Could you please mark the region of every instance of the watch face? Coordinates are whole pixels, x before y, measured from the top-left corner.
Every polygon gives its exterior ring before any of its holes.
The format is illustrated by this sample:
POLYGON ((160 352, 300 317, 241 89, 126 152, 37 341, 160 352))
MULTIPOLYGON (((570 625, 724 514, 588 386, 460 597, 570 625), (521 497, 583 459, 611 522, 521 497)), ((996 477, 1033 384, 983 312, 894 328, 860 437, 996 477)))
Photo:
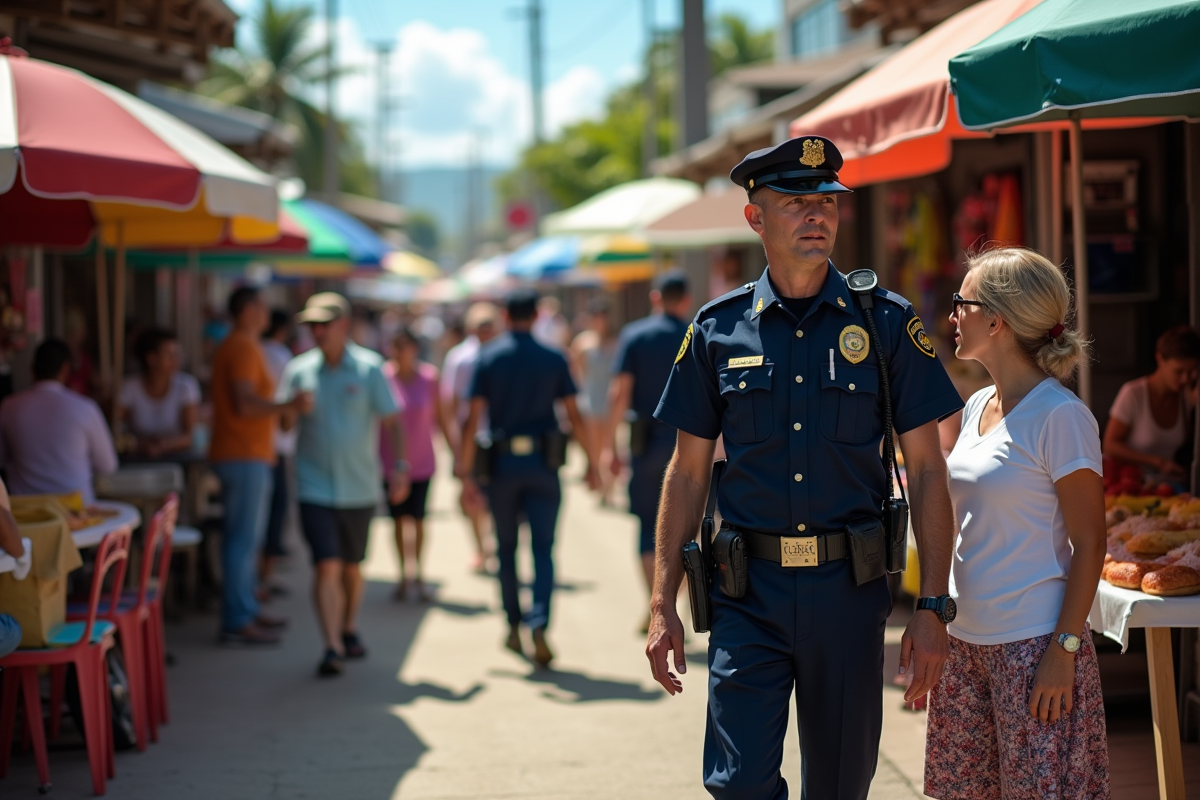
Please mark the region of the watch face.
POLYGON ((947 623, 954 621, 957 613, 957 607, 955 602, 951 597, 946 597, 944 601, 944 606, 942 614, 943 621, 947 623))
POLYGON ((1081 643, 1080 638, 1072 634, 1066 634, 1061 637, 1059 641, 1062 647, 1069 653, 1075 653, 1079 648, 1081 643))

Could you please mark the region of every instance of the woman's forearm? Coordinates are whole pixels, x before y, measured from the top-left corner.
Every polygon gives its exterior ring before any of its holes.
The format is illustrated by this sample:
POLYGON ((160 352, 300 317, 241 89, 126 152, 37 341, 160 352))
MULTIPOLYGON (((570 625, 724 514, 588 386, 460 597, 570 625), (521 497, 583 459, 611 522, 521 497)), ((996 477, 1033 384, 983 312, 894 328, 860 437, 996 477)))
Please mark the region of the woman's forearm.
POLYGON ((1120 460, 1152 467, 1157 469, 1162 459, 1156 456, 1139 451, 1122 442, 1116 441, 1107 441, 1104 448, 1106 455, 1120 460))
POLYGON ((1100 578, 1106 551, 1104 538, 1100 536, 1098 546, 1093 545, 1086 548, 1077 548, 1072 557, 1063 602, 1055 633, 1072 633, 1076 635, 1082 634, 1084 624, 1092 607, 1100 578))

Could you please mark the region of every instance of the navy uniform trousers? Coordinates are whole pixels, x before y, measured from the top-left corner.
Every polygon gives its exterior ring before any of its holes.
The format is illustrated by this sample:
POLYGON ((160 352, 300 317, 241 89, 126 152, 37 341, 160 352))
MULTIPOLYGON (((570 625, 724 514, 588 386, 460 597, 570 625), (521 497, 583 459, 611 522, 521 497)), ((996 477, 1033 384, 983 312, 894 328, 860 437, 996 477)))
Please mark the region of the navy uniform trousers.
POLYGON ((523 621, 531 628, 547 627, 549 621, 554 579, 553 548, 557 518, 561 502, 561 489, 558 474, 544 465, 541 455, 536 454, 529 456, 505 456, 500 458, 496 473, 488 480, 487 493, 494 520, 502 601, 509 625, 515 626, 523 621), (519 527, 522 519, 528 521, 535 576, 532 589, 532 602, 528 614, 522 614, 517 573, 517 551, 519 527))
POLYGON ((749 558, 748 590, 742 599, 727 599, 715 585, 712 591, 713 620, 709 646, 709 704, 704 756, 704 784, 714 798, 744 800, 781 800, 788 797, 787 785, 780 773, 791 693, 796 691, 802 760, 802 800, 865 800, 876 767, 882 722, 882 676, 885 624, 893 603, 885 578, 855 587, 848 559, 809 568, 785 568, 763 559, 749 558))

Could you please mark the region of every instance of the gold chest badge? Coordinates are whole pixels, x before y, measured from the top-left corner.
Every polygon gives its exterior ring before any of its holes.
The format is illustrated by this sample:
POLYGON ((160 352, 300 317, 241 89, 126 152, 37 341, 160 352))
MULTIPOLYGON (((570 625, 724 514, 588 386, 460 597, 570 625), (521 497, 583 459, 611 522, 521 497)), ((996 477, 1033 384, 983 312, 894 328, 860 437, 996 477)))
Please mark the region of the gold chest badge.
POLYGON ((803 153, 799 160, 801 164, 814 168, 824 164, 825 160, 824 148, 824 144, 823 140, 805 139, 802 144, 803 153))
POLYGON ((844 358, 852 364, 857 364, 866 359, 870 349, 869 339, 864 329, 856 325, 850 325, 843 329, 839 337, 839 349, 844 358))
POLYGON ((919 317, 914 316, 907 324, 906 329, 911 340, 924 355, 932 358, 936 358, 936 353, 932 342, 926 333, 919 317))
POLYGON ((678 364, 683 358, 686 353, 691 341, 693 334, 693 324, 689 324, 674 363, 678 364))

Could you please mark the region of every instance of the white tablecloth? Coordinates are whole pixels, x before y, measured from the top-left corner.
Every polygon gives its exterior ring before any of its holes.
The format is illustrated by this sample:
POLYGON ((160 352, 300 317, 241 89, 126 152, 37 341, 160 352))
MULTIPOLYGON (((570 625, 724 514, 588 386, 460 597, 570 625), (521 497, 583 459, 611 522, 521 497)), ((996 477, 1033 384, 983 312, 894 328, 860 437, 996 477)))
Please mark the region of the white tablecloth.
POLYGON ((21 538, 24 546, 24 555, 19 559, 0 549, 0 573, 13 572, 18 580, 23 580, 31 569, 32 553, 32 541, 28 538, 21 538))
POLYGON ((1128 632, 1130 628, 1179 627, 1183 628, 1200 627, 1200 595, 1181 597, 1156 597, 1137 591, 1118 588, 1101 580, 1088 620, 1093 629, 1120 643, 1124 652, 1128 645, 1128 632))
POLYGON ((115 516, 107 518, 100 524, 81 529, 73 532, 72 537, 77 547, 83 549, 98 546, 105 536, 110 532, 124 526, 135 528, 141 523, 140 511, 133 505, 117 501, 103 500, 97 500, 92 505, 97 508, 110 510, 118 512, 115 516))

